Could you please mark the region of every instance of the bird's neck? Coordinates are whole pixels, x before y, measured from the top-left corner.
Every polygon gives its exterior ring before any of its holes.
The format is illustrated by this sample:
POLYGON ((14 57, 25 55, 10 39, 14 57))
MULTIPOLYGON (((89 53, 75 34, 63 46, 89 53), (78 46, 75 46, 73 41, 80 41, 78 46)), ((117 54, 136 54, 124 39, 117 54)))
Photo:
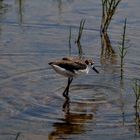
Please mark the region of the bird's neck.
POLYGON ((90 68, 90 67, 91 66, 87 65, 86 72, 88 75, 90 68))

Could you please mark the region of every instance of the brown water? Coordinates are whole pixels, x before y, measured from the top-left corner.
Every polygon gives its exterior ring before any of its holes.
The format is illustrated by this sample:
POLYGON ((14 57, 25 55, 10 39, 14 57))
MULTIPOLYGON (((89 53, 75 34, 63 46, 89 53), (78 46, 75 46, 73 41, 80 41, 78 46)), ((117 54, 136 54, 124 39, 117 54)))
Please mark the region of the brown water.
POLYGON ((140 139, 139 134, 135 120, 135 108, 134 110, 135 98, 132 88, 133 78, 140 78, 140 27, 140 12, 139 8, 140 4, 140 0, 123 0, 119 6, 117 12, 112 21, 109 32, 110 39, 113 47, 118 55, 118 43, 121 39, 123 28, 124 18, 127 17, 127 38, 130 41, 126 44, 130 47, 125 58, 125 65, 122 81, 120 77, 119 57, 117 55, 110 58, 101 56, 101 42, 99 30, 101 19, 101 1, 86 0, 4 0, 0 9, 0 140, 15 140, 17 136, 17 140, 53 140, 57 139, 78 140, 103 140, 135 140, 140 139), (72 26, 72 55, 77 55, 77 49, 74 42, 78 32, 79 23, 82 18, 86 18, 85 28, 83 33, 82 40, 83 49, 86 56, 94 58, 97 68, 101 73, 98 75, 92 71, 88 75, 82 76, 74 80, 70 88, 70 103, 64 111, 62 107, 65 102, 62 93, 67 82, 67 79, 55 73, 47 63, 51 61, 69 54, 68 40, 69 32, 69 27, 72 26))

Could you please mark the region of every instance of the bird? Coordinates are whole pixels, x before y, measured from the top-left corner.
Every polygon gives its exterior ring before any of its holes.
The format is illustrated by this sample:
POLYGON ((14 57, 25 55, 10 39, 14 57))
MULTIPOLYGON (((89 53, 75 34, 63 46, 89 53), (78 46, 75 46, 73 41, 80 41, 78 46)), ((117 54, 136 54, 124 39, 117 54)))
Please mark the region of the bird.
POLYGON ((52 66, 52 67, 55 71, 57 73, 66 77, 68 77, 68 82, 67 86, 64 91, 62 95, 68 99, 68 97, 69 87, 73 79, 74 78, 82 74, 88 74, 91 67, 96 73, 100 73, 99 72, 94 66, 94 61, 90 59, 82 59, 75 57, 63 57, 62 59, 47 63, 52 66))

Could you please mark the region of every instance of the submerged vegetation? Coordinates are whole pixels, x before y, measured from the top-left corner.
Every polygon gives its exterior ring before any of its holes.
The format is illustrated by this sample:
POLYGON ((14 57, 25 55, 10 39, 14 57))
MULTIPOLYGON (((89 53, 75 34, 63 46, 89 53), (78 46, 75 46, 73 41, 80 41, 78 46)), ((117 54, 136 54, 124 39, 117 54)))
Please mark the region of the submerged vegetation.
POLYGON ((3 2, 4 1, 0 0, 0 9, 3 8, 3 2))
POLYGON ((84 19, 83 18, 80 22, 79 30, 77 38, 75 42, 77 44, 79 56, 81 59, 83 55, 83 48, 82 50, 81 40, 84 27, 85 23, 86 20, 84 19))
POLYGON ((19 140, 18 139, 21 133, 19 131, 16 135, 16 136, 15 140, 19 140))
POLYGON ((122 76, 123 72, 124 60, 124 58, 127 52, 127 47, 125 47, 126 35, 126 27, 127 19, 125 19, 124 24, 122 37, 122 41, 119 47, 119 53, 120 59, 121 63, 120 61, 121 75, 121 79, 123 75, 122 76))
MULTIPOLYGON (((87 20, 83 19, 80 21, 80 22, 78 34, 75 40, 75 43, 78 49, 78 54, 79 58, 82 58, 83 56, 83 51, 81 43, 81 40, 83 33, 85 22, 87 20)), ((71 48, 72 50, 71 46, 72 34, 72 28, 70 25, 69 32, 69 36, 68 40, 69 44, 69 56, 71 56, 71 48)))
POLYGON ((133 87, 133 91, 135 95, 135 108, 137 108, 140 112, 140 80, 139 79, 135 79, 134 82, 132 89, 133 87))
POLYGON ((71 27, 70 25, 69 32, 69 56, 71 56, 71 27))
POLYGON ((121 1, 122 0, 102 0, 102 16, 100 29, 101 41, 102 48, 101 53, 101 57, 104 58, 108 58, 111 62, 113 58, 114 59, 113 57, 115 57, 115 52, 111 44, 110 38, 109 37, 108 32, 107 32, 113 16, 115 13, 118 6, 121 1))
POLYGON ((135 97, 135 106, 134 104, 135 112, 135 122, 136 126, 135 124, 136 133, 140 134, 140 79, 135 79, 133 84, 133 88, 132 86, 135 97))
POLYGON ((102 0, 102 14, 101 29, 101 34, 105 32, 107 32, 109 26, 111 22, 112 18, 116 11, 118 4, 122 1, 120 0, 102 0))

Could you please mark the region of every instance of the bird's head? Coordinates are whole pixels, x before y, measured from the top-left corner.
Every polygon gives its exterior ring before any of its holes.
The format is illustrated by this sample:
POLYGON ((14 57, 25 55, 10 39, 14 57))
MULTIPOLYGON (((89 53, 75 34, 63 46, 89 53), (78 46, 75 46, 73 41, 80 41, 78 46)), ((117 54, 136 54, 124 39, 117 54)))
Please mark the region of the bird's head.
POLYGON ((94 63, 94 61, 90 59, 88 60, 89 59, 85 60, 86 65, 91 66, 92 69, 97 73, 99 73, 99 71, 95 68, 94 63))

